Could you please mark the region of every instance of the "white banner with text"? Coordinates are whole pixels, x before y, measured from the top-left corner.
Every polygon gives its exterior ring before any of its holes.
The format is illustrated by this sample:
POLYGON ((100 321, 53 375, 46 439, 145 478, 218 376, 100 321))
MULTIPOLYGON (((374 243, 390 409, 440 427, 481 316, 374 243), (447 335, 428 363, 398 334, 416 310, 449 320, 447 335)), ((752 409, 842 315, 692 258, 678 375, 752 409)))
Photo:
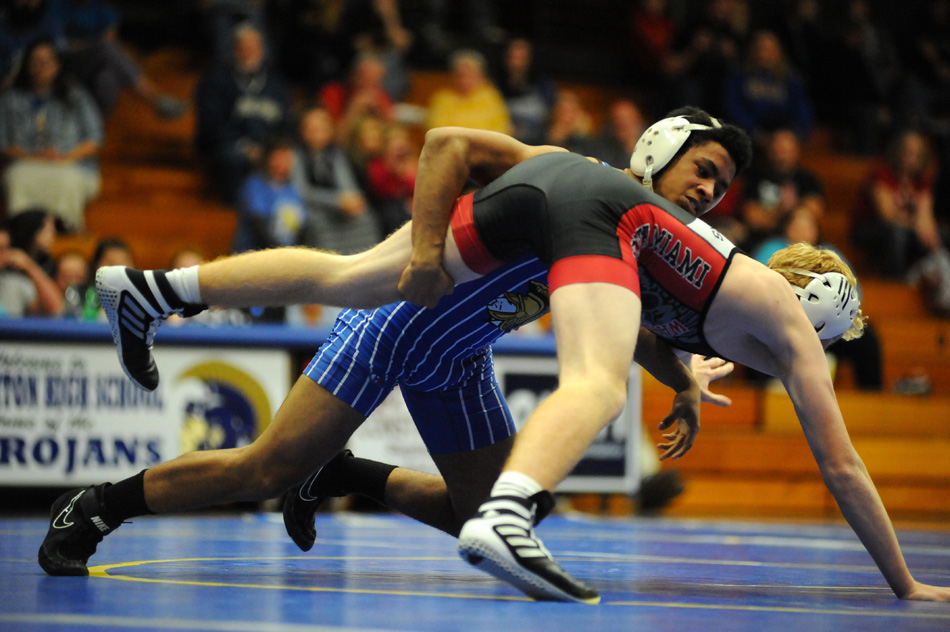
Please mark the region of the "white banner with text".
POLYGON ((68 486, 119 480, 194 449, 239 447, 251 443, 267 424, 290 389, 290 354, 285 350, 188 347, 163 347, 154 353, 162 374, 159 387, 152 393, 136 388, 121 371, 112 345, 92 345, 4 342, 0 349, 0 486, 68 486))

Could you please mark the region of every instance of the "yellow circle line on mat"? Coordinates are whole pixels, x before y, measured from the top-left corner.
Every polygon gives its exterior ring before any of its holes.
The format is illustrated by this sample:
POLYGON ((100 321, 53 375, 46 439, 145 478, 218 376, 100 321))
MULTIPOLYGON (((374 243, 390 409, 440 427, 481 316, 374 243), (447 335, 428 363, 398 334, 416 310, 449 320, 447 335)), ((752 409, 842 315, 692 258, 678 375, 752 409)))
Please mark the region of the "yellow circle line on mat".
MULTIPOLYGON (((281 585, 217 582, 133 577, 109 574, 109 570, 155 564, 193 562, 295 560, 391 560, 414 561, 444 561, 457 559, 449 556, 418 556, 412 557, 394 556, 269 556, 265 557, 236 557, 190 558, 133 561, 89 567, 90 576, 138 582, 211 587, 220 587, 336 593, 450 598, 518 602, 529 602, 534 601, 527 597, 496 595, 479 595, 445 592, 404 591, 373 589, 298 587, 281 585)), ((890 610, 864 610, 767 606, 752 606, 717 604, 696 604, 677 602, 636 601, 608 601, 601 605, 636 607, 656 607, 690 609, 723 610, 798 614, 895 617, 904 618, 950 620, 950 614, 913 612, 897 612, 890 610)), ((777 588, 796 589, 809 588, 829 590, 890 590, 876 587, 816 586, 775 586, 777 588)))
POLYGON ((356 594, 372 594, 402 596, 435 597, 486 600, 518 601, 529 602, 534 600, 527 597, 496 595, 479 595, 445 592, 405 591, 392 590, 313 587, 302 587, 278 585, 220 582, 133 577, 109 574, 108 570, 153 564, 191 562, 289 560, 303 559, 320 560, 357 560, 364 559, 377 560, 384 559, 418 561, 456 560, 456 557, 401 557, 397 556, 386 558, 370 556, 293 556, 289 557, 245 557, 223 558, 191 558, 156 560, 146 560, 89 567, 90 576, 127 581, 195 586, 244 588, 356 594))

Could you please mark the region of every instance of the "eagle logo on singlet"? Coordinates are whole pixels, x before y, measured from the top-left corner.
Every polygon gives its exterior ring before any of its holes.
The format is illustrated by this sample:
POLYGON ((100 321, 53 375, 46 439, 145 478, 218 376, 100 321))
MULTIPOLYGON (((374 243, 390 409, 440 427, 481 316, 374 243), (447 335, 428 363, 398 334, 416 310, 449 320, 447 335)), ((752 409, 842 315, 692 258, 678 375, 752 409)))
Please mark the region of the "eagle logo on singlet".
POLYGON ((488 320, 501 330, 507 332, 518 328, 539 318, 549 311, 549 289, 546 284, 533 280, 528 283, 528 289, 526 293, 505 292, 487 306, 488 320))

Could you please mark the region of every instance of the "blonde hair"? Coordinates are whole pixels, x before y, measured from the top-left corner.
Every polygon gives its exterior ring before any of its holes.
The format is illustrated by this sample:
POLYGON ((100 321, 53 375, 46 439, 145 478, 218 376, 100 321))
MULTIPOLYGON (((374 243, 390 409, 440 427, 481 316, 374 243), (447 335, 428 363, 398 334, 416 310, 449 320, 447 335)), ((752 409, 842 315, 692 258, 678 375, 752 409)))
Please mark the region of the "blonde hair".
MULTIPOLYGON (((803 242, 791 245, 778 251, 771 256, 767 263, 768 267, 782 275, 790 284, 804 288, 811 282, 812 278, 799 273, 794 270, 806 270, 820 274, 831 272, 837 272, 843 275, 853 287, 857 288, 857 280, 852 270, 839 255, 830 250, 820 249, 810 244, 803 242)), ((852 340, 862 336, 868 319, 860 308, 851 326, 843 335, 843 340, 852 340)))

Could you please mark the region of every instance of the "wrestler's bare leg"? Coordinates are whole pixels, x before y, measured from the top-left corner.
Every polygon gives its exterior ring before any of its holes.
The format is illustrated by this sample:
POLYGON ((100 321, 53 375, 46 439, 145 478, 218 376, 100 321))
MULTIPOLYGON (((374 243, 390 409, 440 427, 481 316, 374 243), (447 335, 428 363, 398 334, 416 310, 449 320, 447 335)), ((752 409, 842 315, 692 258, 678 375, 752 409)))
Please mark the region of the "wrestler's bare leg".
MULTIPOLYGON (((307 377, 301 377, 265 431, 254 443, 244 448, 192 452, 147 470, 145 476, 146 503, 153 512, 160 513, 198 508, 217 503, 263 500, 278 496, 330 460, 366 418, 307 377)), ((455 535, 488 494, 510 450, 513 439, 509 438, 492 445, 468 452, 432 456, 442 477, 397 467, 386 482, 385 502, 389 507, 421 522, 455 535)))
POLYGON ((312 303, 359 308, 371 308, 400 300, 396 286, 411 253, 410 225, 406 224, 381 243, 364 252, 347 256, 306 248, 281 248, 247 253, 223 258, 199 266, 198 274, 201 300, 209 305, 230 307, 269 306, 312 303))
MULTIPOLYGON (((355 308, 373 308, 403 299, 397 291, 397 284, 411 254, 411 221, 374 247, 361 253, 346 256, 307 248, 281 248, 240 254, 223 258, 199 266, 199 284, 202 301, 208 305, 227 307, 273 306, 314 303, 355 308)), ((464 265, 450 231, 447 239, 444 265, 457 284, 478 277, 464 265)))
POLYGON ((365 418, 306 376, 301 376, 293 387, 272 421, 257 440, 243 448, 191 452, 147 470, 145 474, 145 499, 149 510, 158 513, 198 508, 217 503, 264 500, 278 496, 327 462, 339 451, 365 418))
POLYGON ((557 289, 551 296, 552 320, 556 341, 559 366, 559 386, 530 416, 515 442, 511 455, 504 469, 519 472, 532 478, 544 489, 551 490, 562 481, 581 458, 600 430, 621 411, 626 400, 626 383, 639 329, 640 300, 632 291, 617 285, 602 283, 568 285, 557 289))
POLYGON ((512 452, 488 499, 480 508, 479 515, 464 524, 459 536, 459 553, 469 563, 513 585, 536 599, 598 603, 601 598, 596 590, 566 573, 555 561, 534 533, 533 522, 538 505, 535 496, 545 490, 552 490, 571 471, 604 426, 620 413, 626 400, 626 383, 639 329, 640 300, 630 289, 602 282, 570 285, 556 289, 551 296, 552 315, 559 360, 559 386, 531 415, 515 440, 512 452))

